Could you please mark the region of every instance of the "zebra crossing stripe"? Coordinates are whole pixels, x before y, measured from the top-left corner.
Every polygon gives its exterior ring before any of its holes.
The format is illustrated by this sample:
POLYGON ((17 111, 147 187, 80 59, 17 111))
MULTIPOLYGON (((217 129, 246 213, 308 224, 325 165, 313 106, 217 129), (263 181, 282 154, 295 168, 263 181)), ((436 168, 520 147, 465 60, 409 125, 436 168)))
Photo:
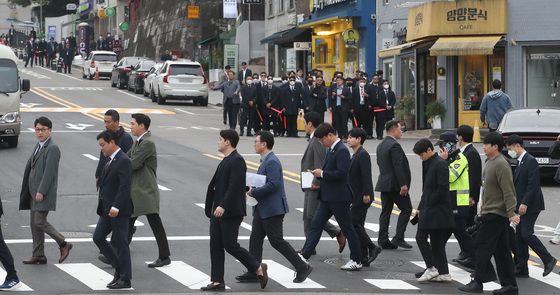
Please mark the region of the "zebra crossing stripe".
MULTIPOLYGON (((192 290, 200 290, 200 288, 209 284, 210 282, 210 277, 204 273, 193 267, 181 261, 172 261, 171 264, 163 267, 155 268, 159 271, 165 274, 173 279, 177 281, 186 287, 192 290)), ((230 288, 226 286, 226 289, 230 289, 230 288)), ((146 262, 147 264, 152 262, 146 262)))
POLYGON ((304 282, 300 283, 294 283, 293 280, 295 276, 293 270, 278 263, 272 260, 263 260, 262 262, 267 264, 268 268, 268 274, 269 278, 275 281, 286 288, 291 289, 316 289, 325 288, 325 287, 308 278, 304 282))
MULTIPOLYGON (((364 227, 365 228, 371 231, 375 232, 379 232, 379 224, 373 223, 365 222, 364 227)), ((329 219, 329 222, 334 225, 338 227, 338 223, 336 221, 332 220, 329 219)), ((302 212, 303 214, 303 208, 296 208, 296 210, 302 212)))
MULTIPOLYGON (((456 281, 464 285, 470 283, 471 279, 470 273, 462 269, 449 264, 448 265, 449 269, 449 273, 454 281, 456 281)), ((490 282, 482 284, 484 291, 492 291, 501 288, 501 285, 494 282, 490 282)), ((424 269, 425 269, 425 263, 422 261, 410 261, 414 264, 424 269)))
MULTIPOLYGON (((27 285, 22 282, 21 283, 22 285, 17 289, 13 290, 16 291, 35 291, 27 285)), ((1 268, 0 269, 0 277, 4 278, 6 275, 7 274, 5 270, 1 268)))
POLYGON ((534 266, 530 265, 528 266, 529 272, 529 274, 530 278, 534 279, 554 287, 559 288, 560 288, 560 275, 556 274, 557 273, 552 272, 545 277, 542 276, 543 270, 544 269, 534 266))
MULTIPOLYGON (((252 226, 249 224, 245 222, 243 222, 239 225, 242 227, 250 231, 252 231, 252 226)), ((195 205, 203 209, 205 209, 205 204, 203 203, 195 203, 195 205)))
POLYGON ((390 290, 418 290, 420 289, 402 280, 380 279, 363 279, 367 282, 381 289, 390 290))
MULTIPOLYGON (((90 263, 70 263, 66 264, 55 264, 55 266, 67 273, 73 277, 93 290, 107 290, 109 289, 105 286, 113 279, 113 275, 106 272, 94 265, 90 263)), ((124 290, 133 290, 132 288, 124 290)))

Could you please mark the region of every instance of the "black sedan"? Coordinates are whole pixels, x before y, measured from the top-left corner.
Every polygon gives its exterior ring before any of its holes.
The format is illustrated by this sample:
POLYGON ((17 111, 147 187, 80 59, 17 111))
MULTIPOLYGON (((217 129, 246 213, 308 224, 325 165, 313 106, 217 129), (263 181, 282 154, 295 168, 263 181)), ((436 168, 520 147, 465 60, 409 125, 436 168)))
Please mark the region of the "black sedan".
POLYGON ((129 75, 128 88, 129 91, 134 91, 134 93, 142 93, 144 86, 144 79, 150 70, 156 63, 155 61, 146 59, 147 60, 142 60, 135 65, 132 69, 129 75))
MULTIPOLYGON (((551 159, 548 154, 550 148, 556 140, 560 132, 560 108, 548 108, 528 108, 511 110, 506 113, 500 124, 497 131, 501 133, 506 140, 509 135, 516 134, 522 137, 524 141, 524 146, 527 152, 535 157, 540 165, 541 171, 547 174, 555 172, 560 162, 560 159, 551 159)), ((513 159, 509 159, 512 166, 517 165, 517 161, 513 159)))
POLYGON ((120 89, 127 87, 129 78, 129 74, 131 71, 132 66, 136 64, 141 60, 146 59, 142 57, 124 57, 115 65, 112 71, 111 78, 111 87, 117 87, 120 89))

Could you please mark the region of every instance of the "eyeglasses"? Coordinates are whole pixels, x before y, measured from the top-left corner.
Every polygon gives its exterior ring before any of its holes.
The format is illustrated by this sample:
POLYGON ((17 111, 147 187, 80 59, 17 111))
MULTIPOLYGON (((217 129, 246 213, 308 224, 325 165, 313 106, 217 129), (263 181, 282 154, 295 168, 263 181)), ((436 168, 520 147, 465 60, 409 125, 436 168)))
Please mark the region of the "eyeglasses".
POLYGON ((51 129, 49 128, 35 128, 35 133, 42 133, 47 131, 51 129))

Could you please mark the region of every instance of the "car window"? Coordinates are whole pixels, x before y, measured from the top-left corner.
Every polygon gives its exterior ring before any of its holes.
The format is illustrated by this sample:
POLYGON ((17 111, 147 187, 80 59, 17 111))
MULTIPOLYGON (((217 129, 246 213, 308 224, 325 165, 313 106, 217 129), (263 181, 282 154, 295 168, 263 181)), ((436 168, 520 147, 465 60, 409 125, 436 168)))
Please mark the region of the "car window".
POLYGON ((163 67, 160 71, 160 73, 166 73, 167 71, 168 64, 167 66, 167 64, 164 66, 163 67))
POLYGON ((18 78, 17 67, 15 63, 11 60, 7 59, 0 59, 0 81, 3 81, 0 84, 0 92, 7 93, 12 93, 18 91, 18 78))
POLYGON ((200 76, 201 72, 200 70, 200 66, 196 65, 195 65, 194 65, 174 64, 176 65, 171 65, 171 75, 189 75, 200 76))
POLYGON ((96 61, 103 61, 112 62, 116 62, 117 58, 116 55, 106 54, 97 54, 93 56, 93 60, 96 61))
POLYGON ((91 60, 92 56, 91 52, 87 57, 86 59, 89 60, 91 60))
POLYGON ((128 66, 133 65, 137 63, 139 59, 137 58, 126 58, 123 65, 128 66))
POLYGON ((145 61, 140 63, 140 67, 139 68, 143 70, 148 70, 154 66, 155 64, 155 62, 153 61, 145 61))
POLYGON ((543 109, 538 115, 536 111, 534 112, 509 112, 505 121, 502 129, 515 129, 519 128, 526 129, 530 128, 536 131, 541 131, 548 132, 548 130, 554 130, 556 133, 560 128, 560 121, 559 119, 560 111, 554 110, 549 110, 543 109))

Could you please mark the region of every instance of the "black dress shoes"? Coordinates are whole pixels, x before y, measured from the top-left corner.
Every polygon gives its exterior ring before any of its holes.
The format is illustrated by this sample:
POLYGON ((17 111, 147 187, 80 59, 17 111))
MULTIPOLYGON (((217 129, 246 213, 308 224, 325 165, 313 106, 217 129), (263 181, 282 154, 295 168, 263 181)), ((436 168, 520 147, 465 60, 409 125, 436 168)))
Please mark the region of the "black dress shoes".
POLYGON ((381 252, 382 251, 381 247, 371 247, 373 248, 369 248, 369 256, 367 260, 368 264, 371 264, 378 256, 381 252))
POLYGON ((260 280, 255 273, 247 272, 246 272, 243 274, 235 277, 235 279, 239 282, 245 283, 260 282, 260 280))
POLYGON ((262 271, 262 275, 258 275, 256 276, 260 279, 260 283, 261 289, 264 289, 266 286, 268 282, 268 277, 267 268, 268 268, 266 263, 262 263, 260 264, 262 271))
POLYGON ((38 265, 47 264, 47 258, 44 256, 34 256, 28 259, 23 261, 23 264, 34 264, 38 265))
POLYGON ((381 243, 379 243, 379 246, 383 249, 393 250, 398 248, 398 246, 388 241, 381 243))
POLYGON ((99 255, 98 257, 98 261, 99 260, 104 263, 112 266, 112 264, 110 260, 106 257, 103 255, 99 255))
MULTIPOLYGON (((527 269, 522 270, 520 269, 516 269, 515 272, 515 276, 518 278, 529 278, 529 274, 527 269)), ((546 267, 545 270, 546 272, 546 267)))
POLYGON ((120 279, 115 282, 115 283, 108 285, 107 284, 107 288, 112 289, 124 289, 131 288, 131 284, 130 280, 120 280, 120 279))
POLYGON ((107 286, 115 284, 119 279, 120 275, 117 273, 115 273, 112 281, 110 281, 107 285, 107 286))
POLYGON ((483 287, 482 283, 480 283, 474 280, 471 281, 471 282, 465 285, 458 288, 461 291, 469 293, 483 293, 483 287))
POLYGON ((153 268, 160 267, 167 265, 168 265, 172 262, 171 261, 169 257, 162 259, 159 258, 155 261, 149 264, 148 265, 149 268, 153 268))
POLYGON ((391 243, 397 246, 398 247, 409 250, 413 248, 412 246, 405 241, 404 240, 396 239, 392 239, 391 243))
POLYGON ((201 286, 201 291, 225 291, 225 285, 224 283, 220 283, 212 282, 206 286, 202 287, 201 286))
POLYGON ((455 262, 462 266, 467 268, 474 269, 475 267, 475 262, 473 258, 469 257, 462 260, 458 260, 455 262))
POLYGON ((518 295, 519 291, 517 286, 513 286, 509 285, 510 286, 505 286, 499 289, 493 291, 492 294, 497 295, 518 295))
POLYGON ((552 260, 545 264, 543 275, 543 277, 547 276, 549 274, 553 271, 555 266, 557 262, 557 259, 553 258, 552 260))
POLYGON ((295 283, 301 283, 305 281, 308 276, 309 276, 313 269, 309 264, 307 264, 305 269, 302 270, 297 272, 296 275, 296 276, 293 281, 295 283))

